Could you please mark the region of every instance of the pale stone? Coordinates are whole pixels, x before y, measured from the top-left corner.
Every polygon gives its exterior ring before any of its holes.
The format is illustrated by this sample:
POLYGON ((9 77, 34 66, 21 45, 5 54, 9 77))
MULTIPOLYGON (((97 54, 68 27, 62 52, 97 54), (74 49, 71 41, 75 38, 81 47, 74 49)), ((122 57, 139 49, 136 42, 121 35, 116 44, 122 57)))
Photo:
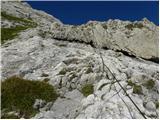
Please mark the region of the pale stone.
MULTIPOLYGON (((151 116, 158 114, 158 109, 155 108, 154 102, 159 100, 159 82, 158 84, 159 76, 159 64, 141 59, 141 58, 150 59, 153 55, 153 59, 159 56, 157 54, 158 46, 157 48, 158 34, 157 36, 158 27, 146 19, 134 22, 117 20, 109 20, 106 22, 91 21, 85 24, 76 26, 72 25, 64 25, 57 19, 41 11, 35 10, 26 4, 19 2, 4 2, 2 5, 2 11, 5 11, 14 16, 26 18, 28 13, 30 14, 32 19, 39 25, 35 28, 31 28, 19 33, 19 36, 14 39, 2 44, 1 50, 2 58, 1 62, 2 74, 2 80, 14 75, 18 75, 26 79, 43 81, 42 73, 48 73, 49 84, 53 85, 59 96, 55 102, 51 101, 45 105, 41 105, 42 102, 36 102, 41 106, 39 113, 36 114, 34 118, 67 119, 84 118, 115 119, 129 119, 133 118, 138 119, 144 118, 137 110, 133 104, 128 98, 115 79, 114 76, 118 79, 120 84, 126 89, 129 95, 140 109, 148 118, 152 118, 151 116), (85 98, 82 94, 81 91, 82 86, 88 83, 92 83, 94 86, 94 93, 85 98), (143 90, 143 95, 133 94, 132 91, 133 86, 128 85, 128 80, 131 80, 134 84, 141 85, 143 90), (156 82, 152 89, 148 89, 142 85, 149 79, 151 79, 156 82), (142 28, 133 28, 133 30, 128 30, 125 26, 129 24, 136 24, 142 23, 144 27, 142 28), (103 58, 104 64, 110 69, 108 70, 105 66, 105 72, 102 71, 103 65, 100 56, 100 52, 103 58), (40 37, 41 32, 47 32, 47 34, 44 38, 40 37), (124 50, 128 55, 135 55, 136 57, 127 56, 122 54, 124 50), (100 49, 103 47, 107 48, 110 50, 100 49), (89 44, 93 44, 96 48, 93 47, 89 44), (78 43, 78 41, 83 42, 85 43, 78 43), (99 88, 103 85, 102 89, 99 88), (149 101, 155 101, 153 102, 147 102, 149 101), (144 104, 146 101, 146 107, 144 104), (62 39, 61 41, 57 39, 62 39)), ((4 21, 2 26, 11 27, 14 22, 4 21)))

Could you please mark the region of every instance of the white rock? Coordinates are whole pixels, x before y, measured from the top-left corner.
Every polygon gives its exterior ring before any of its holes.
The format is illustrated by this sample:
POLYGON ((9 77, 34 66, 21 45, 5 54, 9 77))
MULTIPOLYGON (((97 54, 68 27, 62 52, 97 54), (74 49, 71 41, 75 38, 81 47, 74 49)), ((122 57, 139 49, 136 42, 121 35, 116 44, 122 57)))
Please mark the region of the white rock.
MULTIPOLYGON (((129 107, 133 118, 138 119, 144 118, 142 116, 124 93, 120 86, 116 83, 110 87, 110 84, 104 86, 101 90, 99 89, 102 85, 115 80, 112 74, 106 69, 106 73, 102 73, 102 60, 100 57, 99 52, 101 52, 105 65, 109 68, 116 78, 121 81, 123 87, 127 87, 127 80, 131 79, 132 82, 142 86, 144 92, 143 95, 132 94, 132 89, 128 90, 127 91, 137 105, 147 116, 156 115, 157 110, 153 102, 147 102, 146 107, 142 104, 146 101, 159 101, 159 85, 158 83, 159 65, 156 63, 144 60, 139 58, 140 57, 148 59, 157 57, 158 45, 158 34, 157 36, 158 27, 152 23, 145 19, 141 21, 133 22, 117 20, 111 20, 104 22, 91 21, 85 24, 77 26, 69 25, 64 25, 58 20, 42 11, 34 10, 26 4, 19 2, 4 2, 2 5, 2 10, 18 17, 26 18, 30 14, 32 19, 38 24, 38 27, 25 30, 26 31, 21 32, 19 36, 12 40, 1 46, 2 56, 1 66, 2 70, 2 80, 13 75, 18 75, 26 79, 37 80, 43 80, 41 76, 43 72, 49 74, 48 78, 50 79, 49 84, 53 85, 60 96, 58 98, 54 103, 47 103, 45 106, 40 104, 44 101, 39 101, 35 104, 35 108, 40 105, 40 111, 34 118, 43 118, 58 119, 62 118, 66 119, 81 118, 97 118, 102 119, 106 118, 117 119, 128 119, 132 118, 126 106, 122 100, 123 99, 129 107), (81 90, 82 85, 87 83, 93 83, 94 87, 94 93, 85 98, 83 96, 78 90, 81 90), (149 79, 156 81, 153 89, 148 89, 143 87, 143 83, 149 79), (127 29, 125 26, 129 24, 133 24, 142 23, 144 27, 142 29, 136 28, 132 30, 127 29), (45 38, 39 36, 41 30, 48 33, 45 38), (91 44, 92 43, 96 48, 90 47, 92 46, 81 43, 77 43, 73 41, 79 41, 91 44), (124 56, 121 51, 125 51, 128 54, 134 55, 137 57, 124 56), (111 50, 97 49, 97 48, 106 47, 111 50), (68 41, 61 41, 52 38, 64 39, 68 41), (70 87, 75 88, 70 90, 69 91, 70 87), (90 66, 91 70, 87 71, 90 66), (116 52, 117 49, 120 52, 116 52)), ((8 25, 12 24, 12 22, 4 22, 8 25)), ((133 89, 133 86, 129 87, 133 89)))
POLYGON ((87 107, 86 106, 94 104, 94 95, 92 94, 90 95, 86 98, 83 99, 82 102, 83 107, 87 107))
POLYGON ((156 109, 156 108, 155 104, 151 101, 147 103, 145 107, 146 107, 147 110, 151 111, 155 111, 156 109))
POLYGON ((68 25, 66 25, 60 28, 60 32, 59 29, 58 29, 51 31, 53 36, 53 37, 61 39, 66 39, 70 41, 77 40, 82 41, 88 43, 92 41, 94 46, 97 47, 105 47, 111 49, 128 52, 129 54, 134 55, 138 57, 145 58, 145 59, 158 58, 158 27, 151 22, 148 21, 147 23, 142 21, 132 23, 127 21, 113 20, 109 20, 111 21, 103 22, 92 22, 92 27, 90 24, 86 24, 76 27, 77 26, 72 27, 68 25), (134 24, 139 24, 143 26, 142 28, 136 28, 136 27, 131 30, 125 26, 130 25, 131 23, 134 27, 134 24), (103 27, 103 25, 107 26, 107 32, 103 27), (147 28, 148 24, 150 26, 150 30, 148 29, 147 28), (76 34, 75 31, 79 31, 76 34), (89 29, 86 28, 91 28, 89 29))
POLYGON ((34 104, 33 107, 33 108, 38 109, 39 109, 45 106, 46 102, 45 100, 37 99, 36 99, 34 104))

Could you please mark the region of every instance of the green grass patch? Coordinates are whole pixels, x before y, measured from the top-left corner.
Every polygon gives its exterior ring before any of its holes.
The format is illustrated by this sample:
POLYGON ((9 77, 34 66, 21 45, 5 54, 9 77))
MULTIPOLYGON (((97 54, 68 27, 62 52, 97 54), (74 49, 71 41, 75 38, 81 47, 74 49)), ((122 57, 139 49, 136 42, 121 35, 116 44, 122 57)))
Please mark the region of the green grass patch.
POLYGON ((1 119, 19 119, 18 116, 17 116, 13 114, 5 114, 1 116, 1 119))
POLYGON ((134 83, 130 80, 127 81, 127 82, 129 86, 134 86, 136 84, 134 83))
POLYGON ((29 28, 33 28, 37 26, 37 25, 36 23, 29 19, 20 18, 7 14, 5 13, 7 12, 1 12, 2 19, 6 19, 10 21, 12 21, 16 23, 20 23, 23 25, 19 25, 15 27, 7 28, 1 28, 1 42, 2 44, 7 41, 13 39, 17 36, 18 36, 18 32, 19 34, 20 32, 29 28))
POLYGON ((142 87, 139 85, 134 85, 133 88, 133 93, 138 94, 142 94, 142 87))
POLYGON ((2 20, 3 18, 8 20, 11 21, 17 22, 20 23, 20 22, 25 24, 23 25, 32 25, 30 26, 35 25, 35 22, 32 21, 32 19, 26 19, 17 17, 10 15, 5 12, 1 12, 2 20))
POLYGON ((152 89, 154 87, 155 83, 153 80, 149 80, 143 84, 147 89, 152 89))
POLYGON ((1 90, 2 94, 1 97, 1 101, 2 105, 1 106, 2 110, 4 109, 8 111, 19 111, 25 118, 29 118, 36 114, 37 112, 37 110, 33 108, 33 105, 35 101, 35 99, 41 99, 47 101, 47 102, 56 100, 58 96, 53 86, 52 86, 45 82, 41 81, 33 81, 27 80, 14 76, 7 79, 2 82, 1 90))
POLYGON ((2 45, 4 42, 8 40, 13 39, 18 35, 18 33, 28 28, 29 27, 21 26, 17 26, 13 28, 1 28, 1 41, 2 45))
POLYGON ((142 23, 132 23, 127 25, 124 27, 130 30, 134 30, 132 29, 136 28, 142 29, 144 27, 142 23))
POLYGON ((81 93, 86 97, 91 94, 93 94, 94 90, 94 88, 93 84, 87 84, 83 86, 81 90, 81 93))
POLYGON ((109 29, 108 28, 106 23, 102 23, 102 27, 105 29, 109 29))

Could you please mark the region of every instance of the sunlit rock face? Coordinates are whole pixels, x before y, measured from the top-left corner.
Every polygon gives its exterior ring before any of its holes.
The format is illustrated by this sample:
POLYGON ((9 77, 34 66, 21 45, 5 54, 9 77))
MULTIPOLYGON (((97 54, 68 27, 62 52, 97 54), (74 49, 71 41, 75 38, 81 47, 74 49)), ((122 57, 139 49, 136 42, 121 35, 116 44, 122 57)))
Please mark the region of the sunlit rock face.
POLYGON ((17 17, 29 18, 32 19, 38 23, 45 23, 43 24, 47 23, 46 24, 48 23, 49 25, 49 21, 51 23, 55 22, 62 23, 59 20, 48 14, 42 11, 36 10, 31 8, 31 6, 25 2, 7 1, 9 2, 2 1, 4 2, 0 3, 2 4, 2 13, 3 11, 8 13, 9 14, 13 15, 17 17))
POLYGON ((128 54, 147 59, 158 58, 158 28, 156 25, 144 18, 142 21, 135 21, 135 22, 116 20, 108 20, 107 22, 89 21, 88 23, 78 26, 64 25, 52 24, 51 29, 52 34, 54 38, 61 39, 65 39, 71 41, 82 41, 86 43, 93 43, 94 47, 106 48, 114 50, 127 52, 128 54))
MULTIPOLYGON (((144 118, 134 105, 129 99, 124 91, 125 90, 143 113, 146 118, 159 118, 159 70, 158 68, 159 64, 152 59, 158 59, 158 27, 146 19, 134 22, 117 20, 109 20, 105 22, 91 21, 85 24, 77 26, 69 25, 65 25, 60 21, 44 12, 32 9, 26 2, 2 2, 2 11, 17 17, 27 18, 29 17, 38 24, 36 27, 27 29, 19 33, 17 37, 4 43, 1 48, 2 60, 2 80, 12 76, 17 75, 25 79, 42 81, 45 79, 50 84, 54 86, 59 96, 56 101, 46 103, 39 108, 39 112, 33 117, 38 119, 47 118, 53 119, 60 118, 77 119, 81 118, 86 119, 90 118, 109 119, 139 119, 144 118), (87 84, 93 85, 93 91, 86 97, 81 89, 87 84), (124 90, 119 86, 118 81, 124 89, 124 90)), ((16 24, 21 25, 21 23, 5 20, 7 19, 2 19, 2 26, 8 28, 16 26, 16 24)), ((33 106, 43 103, 43 100, 38 100, 33 106)))

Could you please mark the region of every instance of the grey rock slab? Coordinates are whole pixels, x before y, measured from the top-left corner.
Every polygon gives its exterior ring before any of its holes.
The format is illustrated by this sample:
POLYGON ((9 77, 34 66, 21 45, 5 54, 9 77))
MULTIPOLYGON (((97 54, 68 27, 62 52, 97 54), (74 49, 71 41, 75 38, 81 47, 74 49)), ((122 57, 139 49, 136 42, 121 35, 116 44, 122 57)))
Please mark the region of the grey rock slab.
MULTIPOLYGON (((82 41, 86 43, 93 43, 91 44, 98 48, 103 48, 103 47, 114 50, 119 51, 126 52, 131 55, 136 55, 134 56, 139 57, 147 59, 156 59, 159 57, 158 54, 158 27, 151 22, 146 19, 142 19, 144 20, 132 22, 117 20, 110 20, 106 22, 104 22, 92 21, 82 25, 76 26, 66 25, 60 26, 56 29, 52 29, 51 28, 52 36, 55 38, 61 39, 65 39, 69 41, 77 41, 81 42, 82 41), (134 26, 136 24, 143 26, 144 27, 138 28, 139 27, 134 27, 130 29, 125 26, 133 25, 134 26), (106 29, 102 26, 104 25, 108 27, 106 29), (76 34, 75 31, 79 31, 76 34)), ((55 28, 55 24, 52 24, 52 28, 54 27, 55 28)))
POLYGON ((146 107, 147 110, 151 111, 155 111, 156 109, 156 108, 155 104, 151 101, 147 103, 145 107, 146 107))
MULTIPOLYGON (((54 86, 56 91, 61 96, 54 102, 46 103, 35 116, 34 118, 48 118, 52 119, 61 118, 108 118, 114 119, 117 118, 125 119, 134 118, 143 118, 142 116, 127 97, 121 87, 115 82, 112 86, 106 83, 115 81, 113 75, 119 80, 122 85, 127 91, 130 96, 149 119, 158 115, 158 110, 155 106, 155 101, 159 101, 159 67, 158 63, 144 60, 143 58, 147 59, 154 58, 158 58, 158 34, 158 27, 146 19, 134 22, 117 20, 110 20, 105 22, 91 21, 85 24, 76 26, 70 25, 64 25, 57 19, 41 11, 33 10, 29 5, 22 2, 3 2, 2 11, 5 11, 9 14, 19 17, 27 18, 28 12, 33 20, 38 23, 38 27, 25 30, 19 34, 19 36, 14 39, 9 41, 1 47, 2 58, 1 62, 2 74, 1 78, 4 79, 14 75, 18 75, 26 79, 35 80, 43 80, 42 74, 47 72, 49 81, 47 82, 54 86), (82 86, 87 83, 93 83, 94 87, 94 93, 84 98, 80 91, 82 86), (128 80, 130 80, 134 83, 142 86, 143 94, 141 95, 133 93, 133 86, 128 85, 128 80), (155 83, 153 88, 149 89, 143 84, 152 79, 155 83), (126 26, 131 24, 133 25, 138 24, 143 24, 143 28, 136 28, 128 29, 126 26), (105 74, 102 70, 103 66, 101 57, 100 56, 100 52, 103 58, 104 63, 109 69, 105 68, 105 74), (44 38, 39 35, 44 32, 48 33, 44 38), (124 104, 123 99, 129 107, 129 108, 124 104), (133 55, 137 57, 131 57, 130 55, 133 55), (100 49, 102 48, 108 48, 106 49, 100 49), (102 86, 102 89, 98 89, 102 86)), ((12 24, 11 22, 5 24, 12 24)))
POLYGON ((74 118, 76 117, 78 113, 81 108, 81 106, 80 102, 83 97, 83 95, 77 90, 72 90, 74 91, 65 94, 64 98, 58 98, 53 105, 49 111, 45 112, 41 111, 38 115, 35 116, 35 118, 38 118, 38 116, 42 115, 41 119, 42 118, 48 118, 49 115, 51 119, 52 118, 74 118), (49 114, 53 113, 52 114, 52 115, 49 114))

